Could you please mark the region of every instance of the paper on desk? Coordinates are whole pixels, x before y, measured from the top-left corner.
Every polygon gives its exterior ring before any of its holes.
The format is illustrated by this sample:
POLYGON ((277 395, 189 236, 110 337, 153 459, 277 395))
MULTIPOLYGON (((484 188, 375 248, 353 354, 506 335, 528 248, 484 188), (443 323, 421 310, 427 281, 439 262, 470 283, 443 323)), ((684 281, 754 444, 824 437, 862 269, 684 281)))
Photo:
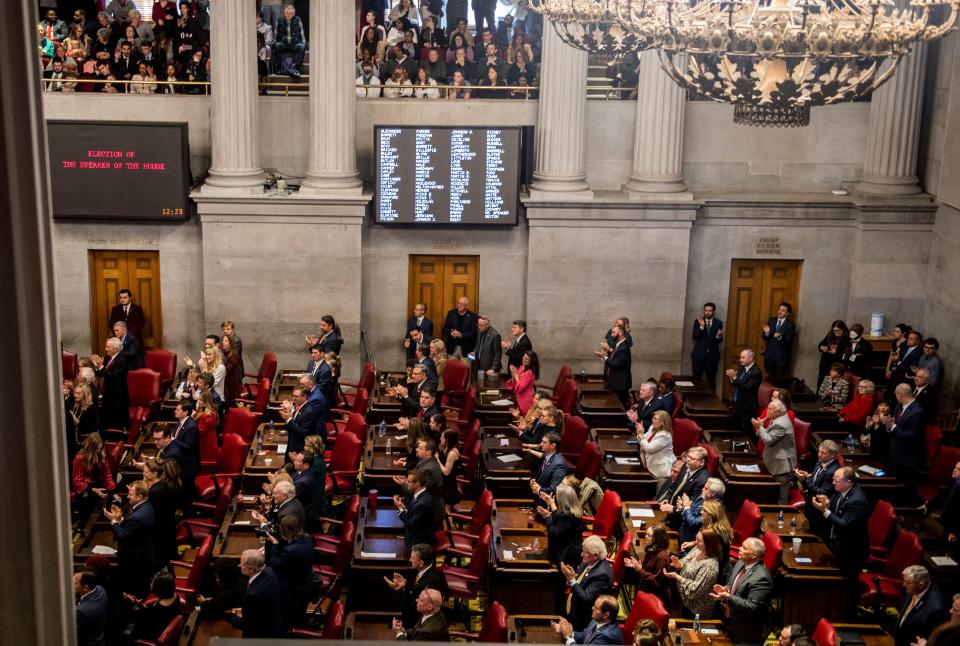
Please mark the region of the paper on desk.
POLYGON ((501 399, 490 402, 492 405, 499 406, 509 406, 514 405, 512 401, 508 399, 501 399))
POLYGON ((743 473, 761 473, 760 465, 756 464, 738 464, 740 463, 734 465, 736 470, 743 473))
POLYGON ((512 551, 510 550, 505 550, 504 549, 503 554, 504 559, 509 560, 515 559, 512 551))
POLYGON ((96 545, 91 550, 93 554, 101 555, 112 556, 117 554, 117 550, 111 547, 102 545, 96 545))
POLYGON ((405 440, 407 438, 407 434, 403 434, 401 435, 397 435, 393 438, 399 441, 401 440, 405 440))
POLYGON ((510 442, 509 443, 509 439, 505 438, 501 438, 503 439, 500 439, 500 446, 509 446, 510 442))
POLYGON ((808 557, 795 557, 795 562, 803 564, 812 563, 812 558, 808 557))
POLYGON ((632 526, 639 529, 644 527, 645 521, 639 520, 633 520, 632 522, 632 526))
POLYGON ((491 389, 493 390, 488 390, 483 394, 488 395, 495 395, 499 394, 500 391, 496 389, 491 389))
POLYGON ((287 448, 287 444, 278 444, 277 449, 277 454, 282 455, 286 454, 287 448))
POLYGON ((616 464, 621 465, 632 465, 639 464, 639 457, 616 457, 615 460, 616 464))
POLYGON ((251 522, 250 520, 242 520, 238 521, 235 521, 231 524, 235 525, 248 526, 252 523, 251 522))
POLYGON ((240 498, 242 502, 247 503, 251 503, 256 501, 257 497, 254 495, 241 495, 240 498))
POLYGON ((394 553, 370 552, 361 551, 361 558, 382 559, 394 559, 398 556, 394 553))
POLYGON ((655 513, 652 509, 644 507, 636 508, 638 507, 631 507, 628 511, 630 517, 632 518, 655 517, 655 513))
POLYGON ((719 629, 714 628, 710 628, 702 627, 700 633, 706 635, 719 635, 720 633, 719 629))
POLYGON ((522 460, 522 458, 515 454, 506 454, 497 457, 501 462, 508 463, 508 464, 522 460))
POLYGON ((949 556, 934 556, 930 559, 935 565, 942 566, 956 566, 957 562, 949 556))
MULTIPOLYGON (((692 387, 696 384, 690 381, 676 381, 675 384, 676 387, 692 387)), ((706 633, 706 630, 702 631, 706 633)))

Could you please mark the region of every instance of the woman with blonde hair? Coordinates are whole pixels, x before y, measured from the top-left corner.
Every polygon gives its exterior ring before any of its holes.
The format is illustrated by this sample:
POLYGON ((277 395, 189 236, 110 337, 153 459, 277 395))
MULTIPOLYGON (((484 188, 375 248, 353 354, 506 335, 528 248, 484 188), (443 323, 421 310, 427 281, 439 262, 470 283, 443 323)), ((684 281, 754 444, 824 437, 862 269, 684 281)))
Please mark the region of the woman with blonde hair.
POLYGON ((874 382, 868 379, 861 379, 858 384, 856 389, 856 393, 849 403, 838 411, 838 418, 840 422, 852 424, 858 427, 858 429, 864 425, 872 407, 876 388, 874 382))
MULTIPOLYGON (((722 555, 729 554, 733 533, 732 527, 726 515, 724 506, 719 500, 713 499, 704 501, 701 513, 703 521, 702 528, 713 530, 717 535, 720 542, 722 555)), ((718 580, 727 581, 732 570, 732 565, 729 559, 721 559, 719 563, 720 574, 718 580)))
POLYGON ((583 514, 578 495, 572 486, 562 483, 557 486, 556 492, 554 496, 542 491, 540 497, 544 506, 538 506, 537 511, 545 520, 548 531, 548 541, 547 548, 550 561, 555 564, 565 563, 574 568, 578 566, 581 559, 582 537, 585 527, 582 520, 583 514))
POLYGON ((672 428, 672 421, 669 413, 663 410, 657 410, 653 414, 649 430, 644 432, 641 425, 637 424, 637 438, 639 445, 641 462, 654 477, 658 483, 656 497, 659 497, 663 490, 669 485, 671 468, 676 459, 673 449, 672 428))
POLYGON ((76 444, 98 429, 98 412, 89 386, 79 378, 73 385, 70 394, 66 401, 67 407, 68 431, 76 444))
POLYGON ((708 619, 712 617, 715 607, 715 600, 710 597, 712 587, 718 580, 720 559, 729 561, 729 557, 722 554, 720 539, 714 530, 704 528, 696 535, 695 546, 682 559, 672 554, 670 567, 663 574, 674 580, 684 606, 691 615, 700 615, 700 619, 708 619))
POLYGON ((223 401, 225 392, 224 386, 226 374, 226 368, 223 364, 222 359, 222 355, 219 347, 214 346, 205 350, 198 363, 201 371, 210 373, 214 378, 213 391, 214 389, 223 401))
POLYGON ((438 379, 438 383, 437 387, 438 393, 438 398, 445 391, 444 378, 445 367, 448 359, 445 346, 444 341, 440 339, 434 339, 429 343, 430 353, 430 357, 434 362, 436 366, 436 372, 438 379))

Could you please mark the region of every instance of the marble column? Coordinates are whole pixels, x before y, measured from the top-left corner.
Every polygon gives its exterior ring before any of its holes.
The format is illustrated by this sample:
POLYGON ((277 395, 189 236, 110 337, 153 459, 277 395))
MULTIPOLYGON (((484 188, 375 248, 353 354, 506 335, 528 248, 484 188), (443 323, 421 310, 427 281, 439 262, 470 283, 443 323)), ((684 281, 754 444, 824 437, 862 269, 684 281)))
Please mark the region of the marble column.
POLYGON ((643 198, 661 196, 679 197, 688 194, 682 168, 682 158, 686 95, 686 91, 671 80, 661 67, 657 51, 648 51, 641 54, 640 60, 632 171, 624 190, 633 198, 643 198))
POLYGON ((357 193, 363 188, 356 163, 355 74, 354 35, 356 31, 355 18, 355 5, 353 0, 312 0, 310 15, 310 56, 313 63, 310 75, 310 143, 308 169, 300 191, 301 195, 312 195, 344 192, 357 193))
POLYGON ((214 0, 210 8, 212 69, 211 74, 211 113, 210 118, 212 157, 209 176, 201 190, 205 193, 224 194, 259 194, 263 192, 264 175, 261 167, 258 139, 259 132, 255 10, 255 0, 214 0))
POLYGON ((548 195, 558 193, 567 200, 572 192, 588 198, 592 196, 584 169, 586 94, 587 76, 587 53, 565 44, 546 19, 543 29, 542 63, 539 93, 538 120, 535 131, 535 168, 531 185, 531 195, 548 195))
POLYGON ((854 189, 861 193, 894 196, 901 195, 913 195, 921 192, 916 172, 927 53, 926 44, 916 44, 911 53, 904 58, 890 79, 874 93, 872 97, 868 138, 862 178, 854 189))

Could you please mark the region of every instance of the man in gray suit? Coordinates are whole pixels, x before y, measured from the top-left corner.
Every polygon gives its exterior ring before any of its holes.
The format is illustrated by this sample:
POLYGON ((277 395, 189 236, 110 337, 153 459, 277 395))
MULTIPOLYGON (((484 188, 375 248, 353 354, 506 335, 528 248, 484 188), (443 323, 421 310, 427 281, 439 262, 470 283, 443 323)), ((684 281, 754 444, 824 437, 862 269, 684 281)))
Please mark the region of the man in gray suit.
POLYGON ((498 331, 491 325, 488 317, 481 315, 478 319, 478 339, 475 351, 475 369, 484 371, 487 375, 494 375, 500 373, 502 369, 501 354, 502 354, 501 337, 498 331))
POLYGON ((789 484, 792 478, 794 469, 797 463, 797 453, 795 443, 793 424, 787 415, 785 405, 778 400, 772 400, 768 406, 768 418, 772 420, 767 428, 760 427, 758 430, 759 438, 764 442, 763 461, 770 474, 780 483, 779 490, 779 504, 787 504, 789 484))
POLYGON ((772 576, 761 560, 765 551, 764 543, 758 538, 750 537, 745 539, 740 549, 739 558, 726 585, 715 584, 710 596, 722 603, 729 630, 730 636, 734 644, 763 644, 770 629, 769 618, 769 610, 773 585, 772 576))

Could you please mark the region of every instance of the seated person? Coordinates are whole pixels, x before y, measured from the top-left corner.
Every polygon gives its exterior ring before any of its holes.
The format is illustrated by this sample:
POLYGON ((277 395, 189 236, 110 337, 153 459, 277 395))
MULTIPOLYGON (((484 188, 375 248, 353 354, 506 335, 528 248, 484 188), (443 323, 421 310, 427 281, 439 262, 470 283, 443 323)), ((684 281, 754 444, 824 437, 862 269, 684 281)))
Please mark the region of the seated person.
POLYGON ((238 562, 234 559, 222 557, 214 561, 211 567, 216 585, 216 591, 212 597, 197 595, 197 602, 200 607, 200 615, 201 619, 216 620, 222 619, 227 612, 236 607, 240 607, 247 588, 247 580, 242 576, 238 562))
POLYGON ((664 378, 657 384, 657 399, 659 400, 661 409, 665 411, 672 416, 676 405, 675 388, 675 381, 671 378, 664 378))
MULTIPOLYGON (((863 427, 870 412, 873 406, 875 391, 875 386, 874 382, 868 379, 861 379, 857 387, 857 392, 848 404, 847 404, 838 411, 838 418, 841 423, 849 424, 856 428, 856 433, 863 427)), ((854 432, 852 427, 850 432, 854 432)))
POLYGON ((827 409, 839 410, 845 406, 849 398, 849 383, 843 376, 846 370, 846 366, 841 362, 836 362, 831 365, 828 373, 823 379, 819 387, 818 394, 821 401, 827 409))
POLYGON ((134 606, 134 619, 131 641, 142 640, 153 641, 157 639, 167 626, 180 612, 180 601, 176 589, 176 581, 173 574, 162 570, 153 577, 150 589, 151 595, 157 598, 148 602, 142 599, 138 599, 129 593, 124 593, 124 598, 134 606))
POLYGON ((287 4, 284 10, 284 18, 278 21, 274 46, 274 60, 279 67, 279 72, 288 74, 291 78, 299 79, 301 66, 306 48, 306 43, 302 21, 296 14, 295 6, 287 4))

